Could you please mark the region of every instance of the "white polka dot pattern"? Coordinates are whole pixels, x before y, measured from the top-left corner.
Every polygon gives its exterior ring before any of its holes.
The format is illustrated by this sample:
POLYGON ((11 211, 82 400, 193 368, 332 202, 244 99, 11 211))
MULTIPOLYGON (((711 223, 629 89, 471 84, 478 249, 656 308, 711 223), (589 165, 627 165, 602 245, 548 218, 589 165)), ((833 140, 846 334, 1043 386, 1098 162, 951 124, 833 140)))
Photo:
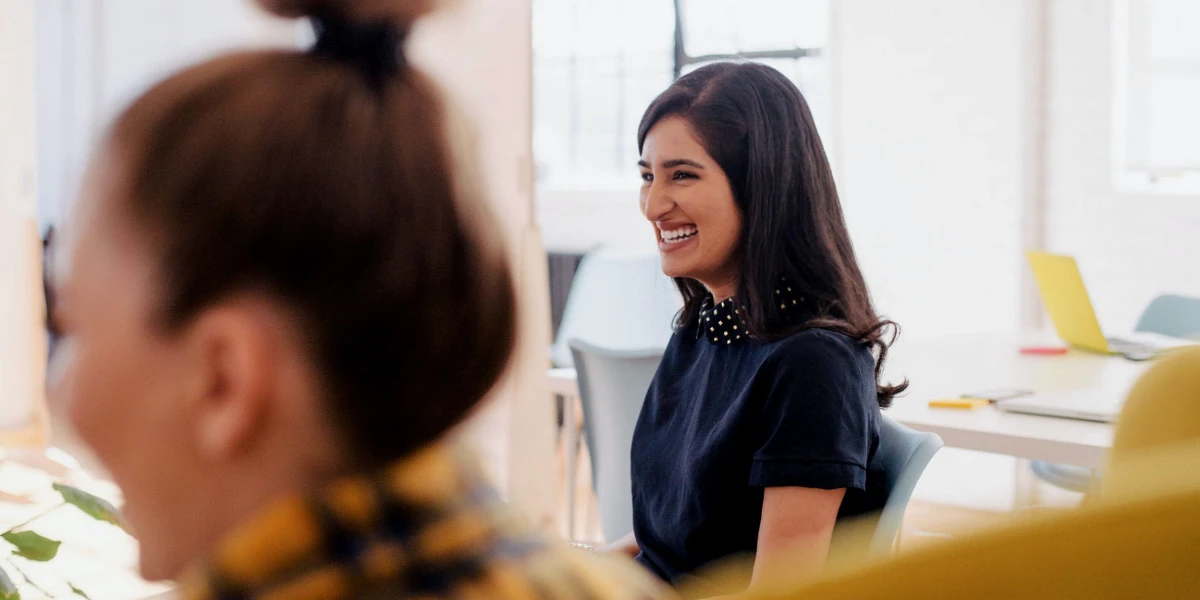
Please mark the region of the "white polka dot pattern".
MULTIPOLYGON (((699 325, 700 332, 707 329, 705 337, 714 344, 729 346, 749 339, 743 322, 739 314, 739 309, 734 308, 734 299, 730 298, 714 306, 710 306, 710 300, 700 312, 699 325)), ((775 296, 780 303, 779 308, 786 313, 790 307, 797 306, 804 302, 804 298, 797 298, 791 286, 781 285, 780 289, 775 289, 775 296)))

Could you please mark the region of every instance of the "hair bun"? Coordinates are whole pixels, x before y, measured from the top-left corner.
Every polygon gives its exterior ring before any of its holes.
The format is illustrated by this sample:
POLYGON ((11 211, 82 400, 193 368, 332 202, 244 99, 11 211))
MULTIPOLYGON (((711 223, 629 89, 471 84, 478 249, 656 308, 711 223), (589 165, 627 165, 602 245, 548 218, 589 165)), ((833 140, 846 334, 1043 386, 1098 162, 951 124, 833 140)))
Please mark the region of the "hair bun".
POLYGON ((404 29, 408 28, 419 18, 446 2, 446 0, 256 0, 260 5, 269 12, 283 17, 296 18, 312 17, 327 14, 335 14, 349 21, 361 23, 391 22, 404 29))

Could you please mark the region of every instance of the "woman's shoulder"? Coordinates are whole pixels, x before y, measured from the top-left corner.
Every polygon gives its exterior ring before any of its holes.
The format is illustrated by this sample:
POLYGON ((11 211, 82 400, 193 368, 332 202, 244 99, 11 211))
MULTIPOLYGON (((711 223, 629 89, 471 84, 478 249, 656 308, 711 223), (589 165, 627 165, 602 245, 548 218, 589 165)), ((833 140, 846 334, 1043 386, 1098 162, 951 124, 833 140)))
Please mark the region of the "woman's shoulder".
POLYGON ((813 328, 797 332, 775 343, 770 356, 759 373, 771 382, 772 389, 805 390, 806 395, 824 394, 843 399, 858 398, 857 402, 832 402, 823 404, 832 410, 836 407, 860 406, 865 410, 877 409, 875 359, 868 345, 850 336, 837 331, 819 328, 813 328))
POLYGON ((760 373, 770 374, 775 379, 833 382, 839 380, 842 384, 854 387, 871 383, 873 389, 875 377, 875 359, 868 345, 844 333, 822 328, 811 328, 796 332, 772 343, 763 361, 760 373))
POLYGON ((841 332, 823 328, 807 328, 791 334, 771 344, 771 356, 776 359, 790 360, 800 358, 822 362, 849 363, 867 361, 873 365, 873 356, 867 344, 841 332))

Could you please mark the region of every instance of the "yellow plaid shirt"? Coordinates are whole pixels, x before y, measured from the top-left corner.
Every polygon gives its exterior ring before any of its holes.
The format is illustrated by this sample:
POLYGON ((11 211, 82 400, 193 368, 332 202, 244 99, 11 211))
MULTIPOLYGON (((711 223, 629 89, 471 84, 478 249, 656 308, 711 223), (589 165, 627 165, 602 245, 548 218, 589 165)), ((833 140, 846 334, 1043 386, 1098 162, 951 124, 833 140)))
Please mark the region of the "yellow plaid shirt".
POLYGON ((474 462, 457 450, 436 446, 381 473, 343 479, 316 496, 284 499, 232 534, 180 583, 184 600, 353 600, 405 598, 655 599, 669 597, 671 591, 630 561, 571 548, 532 533, 485 482, 474 462))

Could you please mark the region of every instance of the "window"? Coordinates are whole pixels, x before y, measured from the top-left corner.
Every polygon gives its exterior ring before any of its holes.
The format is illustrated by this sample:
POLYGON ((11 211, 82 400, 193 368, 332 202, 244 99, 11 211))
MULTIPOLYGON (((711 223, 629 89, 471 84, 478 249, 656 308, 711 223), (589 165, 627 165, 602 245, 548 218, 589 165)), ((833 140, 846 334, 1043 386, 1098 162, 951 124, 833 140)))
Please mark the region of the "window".
POLYGON ((1193 0, 1119 0, 1115 5, 1114 21, 1115 55, 1114 152, 1117 189, 1160 193, 1200 194, 1200 39, 1195 32, 1200 29, 1200 3, 1193 0))
MULTIPOLYGON (((544 0, 534 0, 534 147, 540 190, 617 191, 636 189, 636 129, 645 107, 679 75, 713 60, 736 58, 755 60, 778 68, 805 92, 820 124, 827 121, 826 63, 822 56, 828 32, 829 0, 544 0)), ((543 201, 554 201, 554 194, 542 194, 543 201)))

